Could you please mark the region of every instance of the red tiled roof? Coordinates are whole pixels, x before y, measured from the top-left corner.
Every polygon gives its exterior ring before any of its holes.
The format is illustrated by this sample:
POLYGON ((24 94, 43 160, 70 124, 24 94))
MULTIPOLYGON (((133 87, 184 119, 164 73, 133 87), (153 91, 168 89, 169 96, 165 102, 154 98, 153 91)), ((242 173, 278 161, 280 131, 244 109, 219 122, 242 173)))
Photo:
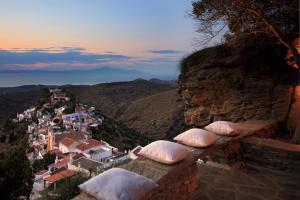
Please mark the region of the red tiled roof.
POLYGON ((68 163, 70 159, 69 155, 67 156, 66 156, 62 159, 60 160, 56 163, 52 165, 52 167, 59 168, 60 168, 64 166, 68 163))
POLYGON ((64 92, 58 91, 56 92, 54 92, 54 96, 57 97, 64 98, 66 96, 64 92))
POLYGON ((93 139, 88 140, 86 143, 83 143, 76 147, 78 150, 84 151, 95 147, 104 145, 106 143, 93 139))
POLYGON ((55 135, 55 139, 56 143, 58 143, 63 140, 63 139, 67 137, 75 141, 76 141, 80 140, 85 139, 84 134, 82 133, 76 133, 75 131, 71 131, 70 133, 65 134, 55 135))
POLYGON ((46 170, 42 170, 37 172, 36 171, 35 175, 41 175, 46 173, 48 171, 46 170))
POLYGON ((86 108, 82 106, 76 106, 75 108, 75 112, 85 112, 86 110, 86 108))
POLYGON ((81 153, 78 154, 78 152, 74 157, 73 155, 73 160, 76 160, 84 157, 85 158, 87 157, 85 156, 81 153))
POLYGON ((26 156, 29 157, 33 156, 33 152, 29 152, 31 153, 27 153, 26 156))
POLYGON ((64 179, 68 177, 71 177, 77 174, 77 172, 73 170, 65 169, 67 170, 64 170, 58 173, 52 175, 48 177, 44 178, 44 180, 48 181, 50 183, 54 183, 64 179))
POLYGON ((74 142, 75 144, 75 140, 72 139, 68 137, 66 137, 59 142, 67 147, 71 146, 74 142))
POLYGON ((55 149, 48 151, 52 154, 56 154, 54 155, 58 156, 58 158, 63 158, 64 156, 62 152, 58 149, 55 149))

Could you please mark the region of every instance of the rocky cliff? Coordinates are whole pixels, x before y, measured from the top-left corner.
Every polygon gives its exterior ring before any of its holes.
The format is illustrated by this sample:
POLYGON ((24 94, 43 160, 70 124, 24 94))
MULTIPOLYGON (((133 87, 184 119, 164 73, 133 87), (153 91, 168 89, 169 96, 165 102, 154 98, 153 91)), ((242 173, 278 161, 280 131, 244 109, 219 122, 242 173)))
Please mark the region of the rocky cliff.
MULTIPOLYGON (((180 92, 185 105, 185 121, 187 125, 199 127, 204 126, 213 121, 218 120, 242 121, 252 119, 273 119, 281 121, 285 121, 289 118, 288 114, 288 110, 294 106, 299 98, 294 97, 297 92, 293 93, 294 86, 297 79, 297 70, 286 65, 283 58, 282 60, 279 55, 281 51, 271 46, 261 48, 257 43, 249 47, 241 49, 223 46, 218 46, 200 51, 195 53, 183 60, 182 65, 182 71, 179 78, 180 92)), ((296 123, 292 121, 291 128, 294 129, 296 123)), ((298 116, 296 111, 292 114, 298 116)))

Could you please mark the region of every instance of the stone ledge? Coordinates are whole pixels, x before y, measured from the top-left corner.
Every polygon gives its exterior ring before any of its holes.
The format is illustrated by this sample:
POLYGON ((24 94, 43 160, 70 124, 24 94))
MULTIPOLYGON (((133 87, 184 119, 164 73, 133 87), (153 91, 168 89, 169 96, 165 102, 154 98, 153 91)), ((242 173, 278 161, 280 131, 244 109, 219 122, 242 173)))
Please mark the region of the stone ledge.
POLYGON ((239 123, 238 123, 242 129, 241 134, 237 136, 233 137, 223 136, 218 136, 218 138, 217 142, 213 145, 209 147, 205 148, 195 148, 187 146, 186 147, 190 149, 193 153, 194 156, 196 160, 205 158, 206 156, 211 154, 221 149, 225 150, 226 152, 226 148, 230 148, 235 145, 235 143, 240 142, 240 140, 251 136, 264 137, 269 137, 277 132, 279 128, 278 123, 279 122, 273 121, 260 121, 256 120, 254 121, 247 121, 239 123))
POLYGON ((284 171, 288 173, 295 174, 300 174, 300 145, 296 145, 287 143, 281 141, 265 138, 252 137, 241 140, 242 150, 242 158, 245 164, 259 166, 264 167, 270 169, 274 169, 284 171))
POLYGON ((242 140, 242 143, 246 143, 256 145, 263 146, 271 148, 274 148, 283 151, 293 152, 298 153, 300 154, 300 145, 292 144, 284 142, 281 141, 268 138, 267 138, 250 137, 242 140))
MULTIPOLYGON (((225 154, 231 151, 235 152, 235 145, 240 144, 240 140, 247 137, 255 135, 256 136, 268 136, 275 133, 278 128, 277 122, 271 121, 247 121, 238 124, 242 127, 242 132, 239 136, 233 137, 219 136, 219 138, 215 144, 207 148, 200 148, 186 147, 191 151, 191 155, 183 161, 173 165, 167 165, 156 162, 143 157, 138 158, 120 166, 119 167, 136 173, 151 179, 158 183, 159 187, 155 189, 146 195, 145 200, 172 199, 191 199, 198 188, 198 180, 197 182, 198 173, 196 160, 203 159, 207 156, 221 150, 225 154)), ((82 196, 82 200, 86 200, 86 196, 82 194, 77 197, 82 196)))

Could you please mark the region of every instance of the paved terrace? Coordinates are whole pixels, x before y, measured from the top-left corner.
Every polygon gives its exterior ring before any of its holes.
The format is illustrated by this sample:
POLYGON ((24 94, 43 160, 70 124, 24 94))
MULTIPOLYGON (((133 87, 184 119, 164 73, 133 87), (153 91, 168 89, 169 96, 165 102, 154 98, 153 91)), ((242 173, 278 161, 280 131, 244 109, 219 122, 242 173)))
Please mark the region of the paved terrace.
MULTIPOLYGON (((207 148, 201 148, 203 149, 188 147, 192 153, 190 157, 179 163, 174 165, 165 165, 142 157, 120 166, 121 167, 128 170, 152 179, 158 183, 159 187, 150 192, 144 199, 218 199, 245 199, 244 196, 239 196, 242 198, 237 198, 234 192, 239 190, 242 187, 231 187, 234 181, 243 186, 243 183, 249 179, 250 180, 248 185, 252 185, 253 181, 252 174, 241 176, 242 172, 235 170, 237 169, 232 170, 228 174, 226 170, 230 170, 231 168, 229 164, 225 167, 213 166, 205 163, 219 163, 217 162, 211 161, 210 156, 221 152, 225 155, 227 161, 236 159, 238 150, 240 145, 240 141, 251 136, 264 137, 270 136, 278 131, 278 123, 271 121, 247 121, 240 124, 242 128, 242 132, 241 135, 234 137, 219 136, 218 141, 213 145, 207 148), (199 158, 202 162, 202 164, 197 164, 196 162, 199 158), (208 196, 207 193, 214 193, 214 196, 208 196), (221 189, 227 188, 226 192, 221 189), (215 188, 217 190, 212 190, 211 188, 215 188), (215 186, 218 182, 219 186, 215 186)), ((257 192, 263 194, 261 187, 253 187, 242 190, 246 193, 252 194, 257 192)), ((93 198, 83 193, 76 197, 77 200, 94 199, 93 198)), ((260 177, 259 174, 256 174, 258 178, 257 183, 264 180, 264 177, 260 177)), ((264 191, 269 191, 268 188, 264 191)))

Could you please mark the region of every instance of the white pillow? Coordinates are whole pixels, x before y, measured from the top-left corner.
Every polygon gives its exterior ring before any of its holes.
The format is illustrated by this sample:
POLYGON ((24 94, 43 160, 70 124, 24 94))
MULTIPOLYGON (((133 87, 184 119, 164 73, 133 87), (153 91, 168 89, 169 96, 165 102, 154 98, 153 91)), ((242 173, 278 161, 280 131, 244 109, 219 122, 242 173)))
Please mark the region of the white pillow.
POLYGON ((174 140, 175 140, 186 145, 196 147, 205 147, 209 146, 214 143, 217 139, 217 137, 215 134, 202 129, 194 128, 192 128, 182 133, 174 138, 174 140))
POLYGON ((240 134, 241 130, 241 128, 235 123, 230 122, 226 121, 218 121, 214 122, 205 127, 206 130, 213 132, 219 135, 233 136, 238 135, 240 134))
POLYGON ((139 155, 141 155, 150 159, 166 164, 173 164, 180 161, 184 159, 188 156, 189 153, 187 149, 182 145, 172 142, 160 140, 151 143, 143 148, 139 153, 139 155))
POLYGON ((79 186, 81 190, 93 196, 98 199, 111 200, 136 200, 140 199, 146 195, 151 190, 158 186, 154 181, 150 179, 132 172, 119 168, 112 168, 90 179, 79 186))

